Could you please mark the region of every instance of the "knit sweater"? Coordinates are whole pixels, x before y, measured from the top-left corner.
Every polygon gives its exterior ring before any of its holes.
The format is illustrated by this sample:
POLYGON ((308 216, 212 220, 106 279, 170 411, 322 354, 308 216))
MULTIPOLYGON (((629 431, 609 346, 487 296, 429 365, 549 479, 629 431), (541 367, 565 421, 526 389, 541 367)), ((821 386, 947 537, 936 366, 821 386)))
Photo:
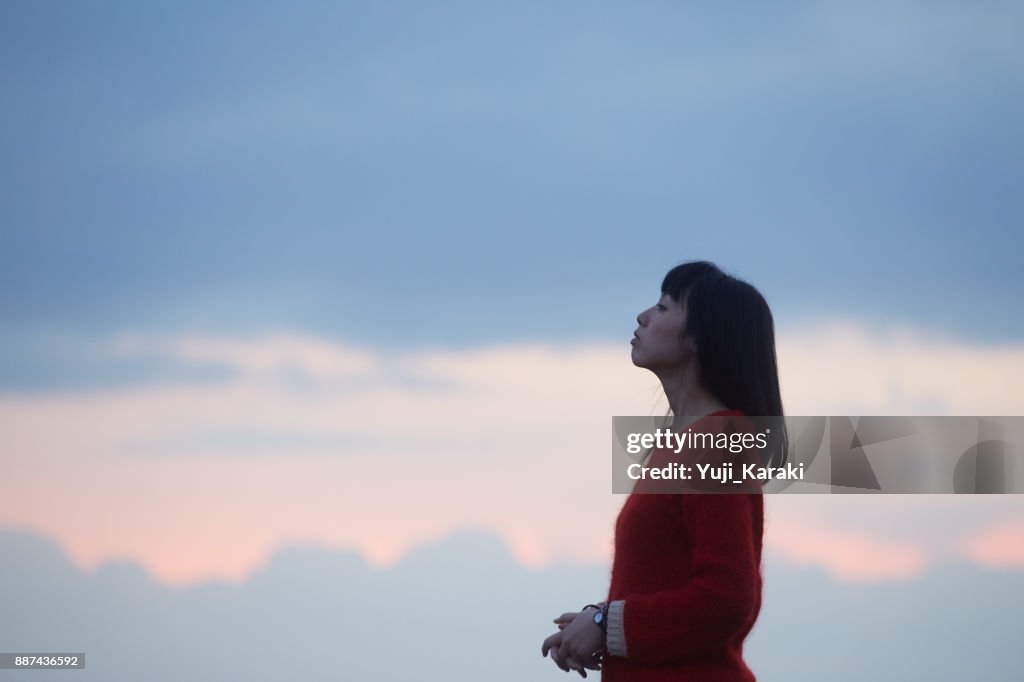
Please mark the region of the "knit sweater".
MULTIPOLYGON (((636 489, 629 495, 616 521, 614 553, 608 597, 609 605, 608 653, 602 659, 603 682, 657 682, 675 680, 694 682, 753 682, 755 677, 742 658, 743 642, 755 623, 761 604, 761 558, 763 527, 763 494, 755 485, 753 493, 716 494, 712 493, 644 494, 636 489)), ((709 416, 741 416, 741 411, 720 411, 709 416)), ((700 429, 701 419, 690 427, 700 429)))

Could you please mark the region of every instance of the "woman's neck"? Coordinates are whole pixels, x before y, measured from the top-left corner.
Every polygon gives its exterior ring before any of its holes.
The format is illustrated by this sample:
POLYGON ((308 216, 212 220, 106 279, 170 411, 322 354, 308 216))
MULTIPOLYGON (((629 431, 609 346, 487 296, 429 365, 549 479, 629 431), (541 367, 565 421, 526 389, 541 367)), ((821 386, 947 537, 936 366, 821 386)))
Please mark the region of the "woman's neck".
POLYGON ((680 376, 674 379, 669 377, 661 377, 663 387, 673 414, 673 428, 684 428, 698 419, 710 413, 728 409, 724 404, 701 384, 697 377, 680 376))

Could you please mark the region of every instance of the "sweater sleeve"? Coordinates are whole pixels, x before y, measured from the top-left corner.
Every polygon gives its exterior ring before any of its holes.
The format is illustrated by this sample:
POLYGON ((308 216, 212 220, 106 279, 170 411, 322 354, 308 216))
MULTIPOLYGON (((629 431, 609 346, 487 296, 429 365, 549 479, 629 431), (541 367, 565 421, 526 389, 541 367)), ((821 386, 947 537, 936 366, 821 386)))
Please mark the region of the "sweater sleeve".
POLYGON ((640 662, 659 663, 700 655, 726 647, 730 639, 748 627, 758 608, 761 585, 760 570, 755 553, 751 494, 684 494, 679 496, 694 545, 693 577, 677 589, 624 596, 622 627, 628 659, 640 662))

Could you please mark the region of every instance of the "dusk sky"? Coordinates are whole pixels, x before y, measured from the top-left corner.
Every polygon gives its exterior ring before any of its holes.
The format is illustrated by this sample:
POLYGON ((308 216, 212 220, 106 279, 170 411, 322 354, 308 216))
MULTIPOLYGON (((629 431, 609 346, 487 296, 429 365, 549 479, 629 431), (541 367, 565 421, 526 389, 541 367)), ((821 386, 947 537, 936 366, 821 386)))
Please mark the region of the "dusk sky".
MULTIPOLYGON (((2 0, 0 9, 0 503, 0 604, 15 605, 0 625, 0 651, 88 651, 90 679, 140 679, 139 667, 109 668, 142 594, 188 621, 186 602, 230 629, 261 599, 288 605, 289 590, 331 586, 351 623, 319 610, 316 623, 339 631, 331 675, 357 669, 370 680, 413 679, 416 668, 376 670, 373 634, 388 624, 375 610, 436 580, 452 612, 431 622, 457 628, 487 594, 531 594, 515 606, 514 646, 482 637, 478 647, 515 661, 494 679, 561 673, 537 654, 554 615, 605 597, 614 521, 625 497, 610 494, 610 416, 665 413, 659 383, 628 358, 637 313, 656 302, 664 272, 684 260, 707 259, 760 288, 774 311, 785 410, 792 415, 1023 415, 1024 167, 1024 4, 994 1, 699 3, 515 2, 85 3, 2 0), (53 575, 77 600, 80 627, 30 613, 53 575)), ((867 673, 800 648, 802 668, 778 651, 830 601, 850 609, 842 631, 881 651, 867 603, 924 605, 940 594, 985 594, 911 613, 901 627, 993 644, 1023 622, 995 586, 1024 585, 1024 496, 774 495, 766 499, 766 574, 764 611, 749 643, 762 670, 809 680, 836 666, 855 680, 867 673)), ((429 655, 450 663, 447 680, 478 678, 458 642, 440 637, 429 655)), ((163 625, 134 627, 140 667, 170 637, 163 625)), ((298 646, 300 636, 281 626, 238 636, 244 645, 298 646)), ((1015 650, 994 647, 983 667, 986 679, 1010 679, 1015 650)), ((971 646, 959 654, 943 648, 942 670, 978 671, 971 646)), ((896 665, 903 644, 893 635, 879 665, 896 665)), ((925 666, 879 679, 936 679, 925 666)))

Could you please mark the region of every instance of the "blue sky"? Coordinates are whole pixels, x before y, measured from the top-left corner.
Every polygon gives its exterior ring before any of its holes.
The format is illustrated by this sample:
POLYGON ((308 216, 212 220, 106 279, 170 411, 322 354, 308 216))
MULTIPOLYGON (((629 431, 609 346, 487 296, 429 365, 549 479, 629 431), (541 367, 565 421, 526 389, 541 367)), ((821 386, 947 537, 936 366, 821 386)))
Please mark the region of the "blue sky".
MULTIPOLYGON (((376 346, 465 345, 511 339, 619 339, 629 335, 634 313, 648 304, 665 270, 682 259, 710 258, 762 288, 781 323, 837 312, 872 321, 899 321, 981 342, 1022 338, 1020 246, 1024 56, 1015 35, 1024 11, 1012 3, 728 3, 516 3, 513 7, 462 3, 304 3, 291 7, 246 3, 152 5, 7 2, 0 31, 0 78, 7 97, 2 113, 0 300, 4 353, 0 381, 17 386, 59 382, 51 369, 68 356, 47 350, 47 338, 82 338, 135 328, 255 331, 285 324, 376 346)), ((66 381, 104 381, 102 371, 64 369, 66 381)))

